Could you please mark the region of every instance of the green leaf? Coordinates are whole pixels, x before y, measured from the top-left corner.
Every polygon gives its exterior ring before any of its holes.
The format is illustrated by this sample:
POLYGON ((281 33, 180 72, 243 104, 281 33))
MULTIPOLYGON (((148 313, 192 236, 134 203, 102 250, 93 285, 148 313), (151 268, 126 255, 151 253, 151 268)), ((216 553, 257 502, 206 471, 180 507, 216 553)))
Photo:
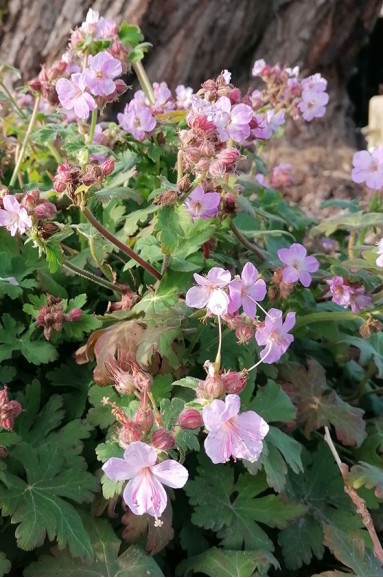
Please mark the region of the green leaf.
POLYGON ((238 577, 266 576, 269 568, 273 566, 278 569, 279 563, 270 552, 262 550, 248 551, 243 551, 225 550, 214 547, 201 554, 194 556, 183 561, 177 566, 177 574, 184 576, 191 576, 202 573, 207 576, 238 577))
POLYGON ((265 386, 258 388, 256 396, 249 407, 261 415, 265 421, 270 422, 274 421, 287 422, 294 420, 296 416, 296 409, 289 397, 276 382, 269 379, 265 386))
POLYGON ((14 352, 20 351, 29 362, 38 365, 42 363, 47 363, 56 359, 58 354, 55 347, 44 340, 32 340, 33 326, 23 335, 24 325, 20 322, 16 321, 6 312, 2 318, 2 323, 0 323, 0 362, 11 358, 14 352))
POLYGON ((337 559, 350 568, 356 573, 356 576, 375 576, 383 576, 383 567, 374 555, 371 550, 366 550, 364 541, 359 535, 352 532, 345 532, 334 526, 325 524, 324 529, 324 542, 337 559))
POLYGON ((6 575, 11 569, 11 565, 10 561, 6 558, 6 555, 2 552, 0 550, 0 576, 2 577, 6 575))
POLYGON ((382 379, 383 375, 383 332, 379 332, 373 334, 368 340, 355 336, 342 335, 340 343, 349 345, 358 348, 360 352, 359 363, 366 366, 372 358, 376 365, 378 371, 377 376, 382 379))
POLYGON ((375 494, 377 498, 383 499, 383 470, 381 466, 375 466, 362 461, 352 466, 350 471, 347 476, 347 481, 356 489, 365 486, 369 489, 375 488, 375 494))
POLYGON ((120 27, 119 33, 118 34, 119 38, 123 44, 129 48, 134 47, 138 44, 143 41, 144 37, 139 27, 135 25, 131 25, 126 22, 123 22, 120 27))
POLYGON ((310 515, 304 517, 294 521, 290 524, 280 533, 278 541, 282 548, 284 559, 288 568, 293 570, 299 568, 304 564, 308 565, 314 555, 318 560, 322 559, 324 553, 323 538, 323 531, 321 525, 316 518, 310 515))
POLYGON ((173 382, 173 386, 177 385, 182 387, 189 388, 193 390, 195 390, 197 386, 200 381, 200 379, 192 377, 193 376, 187 376, 187 377, 179 379, 179 380, 173 382))
POLYGON ((78 503, 89 502, 93 499, 93 492, 98 488, 98 481, 86 469, 86 462, 73 447, 68 453, 61 444, 48 442, 35 448, 24 441, 12 451, 12 457, 17 460, 25 470, 25 480, 7 471, 2 473, 0 480, 0 499, 3 515, 11 517, 12 524, 19 524, 15 532, 18 547, 29 551, 43 544, 47 535, 51 541, 56 538, 60 550, 67 546, 73 555, 91 559, 93 554, 89 538, 77 510, 67 499, 78 503))
POLYGON ((51 555, 41 556, 39 560, 31 564, 24 573, 25 576, 62 576, 66 577, 113 576, 135 577, 140 576, 164 576, 154 559, 140 548, 134 545, 129 547, 119 555, 121 547, 121 542, 116 536, 108 520, 90 518, 83 516, 84 525, 90 537, 94 553, 94 560, 89 562, 72 558, 67 551, 61 552, 54 547, 51 555))
POLYGON ((185 207, 165 206, 159 212, 158 217, 157 228, 159 231, 159 237, 163 253, 170 255, 175 251, 179 244, 181 238, 184 237, 184 233, 182 225, 182 219, 185 220, 185 207))
POLYGON ((337 229, 346 230, 359 230, 364 227, 369 227, 376 226, 383 227, 383 217, 382 213, 369 213, 365 214, 362 210, 354 213, 338 215, 324 220, 322 222, 311 229, 310 234, 314 236, 315 235, 323 234, 330 237, 337 229))
POLYGON ((154 377, 152 388, 152 393, 155 400, 158 405, 163 398, 169 398, 173 387, 172 380, 172 376, 169 374, 165 374, 163 375, 158 375, 154 377))
POLYGON ((46 257, 50 273, 54 273, 58 270, 61 265, 62 261, 62 252, 61 247, 59 243, 52 239, 52 240, 45 242, 45 249, 46 257))
POLYGON ((33 279, 25 279, 36 271, 36 264, 30 265, 26 262, 25 258, 20 255, 14 256, 13 257, 7 252, 0 252, 0 297, 7 296, 13 299, 15 299, 23 294, 24 289, 32 288, 37 286, 37 282, 33 279))
POLYGON ((173 428, 177 421, 179 415, 183 409, 185 404, 184 400, 177 398, 170 399, 172 400, 163 399, 160 404, 160 409, 164 424, 164 427, 169 430, 173 428))
POLYGON ((200 458, 201 464, 198 469, 198 476, 193 480, 187 483, 185 490, 194 509, 192 516, 192 522, 197 526, 217 532, 217 536, 223 546, 229 549, 260 549, 273 550, 272 543, 258 522, 273 527, 285 527, 289 522, 305 513, 307 507, 302 504, 290 503, 273 494, 264 495, 268 487, 265 478, 261 473, 254 477, 246 473, 240 475, 237 482, 234 481, 234 469, 228 465, 214 465, 205 458, 200 458))

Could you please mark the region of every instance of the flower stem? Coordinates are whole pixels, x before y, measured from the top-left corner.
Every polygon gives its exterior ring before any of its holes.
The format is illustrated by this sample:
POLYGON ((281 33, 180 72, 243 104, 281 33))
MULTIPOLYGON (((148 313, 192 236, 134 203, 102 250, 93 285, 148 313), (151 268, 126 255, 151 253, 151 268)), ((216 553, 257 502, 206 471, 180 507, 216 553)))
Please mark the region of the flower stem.
POLYGON ((17 103, 15 99, 11 93, 8 89, 4 82, 0 81, 0 86, 4 91, 8 97, 10 101, 19 114, 23 119, 27 119, 27 116, 17 103))
POLYGON ((232 218, 230 222, 230 227, 232 231, 236 237, 245 247, 256 255, 262 263, 265 259, 263 255, 263 254, 259 248, 243 236, 243 234, 239 231, 232 218))
POLYGON ((262 363, 263 363, 269 354, 272 347, 272 344, 268 344, 270 345, 266 348, 266 353, 262 356, 258 362, 245 371, 248 373, 257 367, 262 363))
POLYGON ((331 437, 329 429, 326 425, 324 438, 329 447, 332 454, 339 468, 344 484, 344 490, 351 499, 362 522, 368 532, 373 544, 374 554, 379 561, 383 564, 383 549, 378 537, 370 514, 366 506, 364 499, 360 497, 356 491, 349 482, 347 478, 349 471, 348 465, 342 462, 331 437))
POLYGON ((88 144, 92 144, 95 132, 95 130, 97 122, 97 114, 98 112, 97 107, 96 109, 92 111, 90 128, 87 140, 88 142, 88 144))
POLYGON ((327 311, 323 312, 316 312, 306 315, 299 317, 295 325, 294 329, 297 329, 303 326, 313 323, 317 322, 338 321, 358 320, 362 319, 362 317, 350 311, 345 311, 343 312, 339 311, 335 312, 331 311, 327 311))
POLYGON ((132 66, 136 74, 142 89, 151 106, 155 103, 155 97, 152 86, 146 73, 141 61, 132 62, 132 66))
POLYGON ((221 360, 222 337, 222 329, 221 318, 218 314, 217 318, 218 320, 218 335, 219 333, 218 348, 216 358, 214 364, 214 372, 216 376, 218 376, 220 372, 221 360))
POLYGON ((114 292, 121 293, 123 292, 121 288, 118 287, 118 285, 114 285, 108 281, 101 278, 72 264, 67 261, 63 261, 63 267, 84 278, 105 288, 109 289, 114 292))
POLYGON ((182 164, 182 150, 178 150, 177 157, 177 184, 179 184, 181 180, 183 175, 182 164))
POLYGON ((9 184, 9 187, 13 187, 16 181, 22 163, 24 159, 25 154, 31 133, 35 124, 38 112, 41 97, 39 94, 36 98, 33 110, 27 130, 20 153, 9 184))
POLYGON ((350 260, 353 260, 355 255, 354 254, 354 247, 356 232, 357 231, 353 230, 350 232, 348 244, 348 255, 350 260))
POLYGON ((178 201, 181 203, 183 203, 192 192, 200 183, 204 178, 204 174, 203 176, 202 174, 197 176, 189 188, 184 194, 179 197, 178 201))
POLYGON ((86 219, 108 240, 140 265, 149 273, 158 280, 162 280, 162 275, 140 256, 133 250, 123 243, 118 239, 103 226, 94 216, 87 207, 82 208, 82 212, 86 219))

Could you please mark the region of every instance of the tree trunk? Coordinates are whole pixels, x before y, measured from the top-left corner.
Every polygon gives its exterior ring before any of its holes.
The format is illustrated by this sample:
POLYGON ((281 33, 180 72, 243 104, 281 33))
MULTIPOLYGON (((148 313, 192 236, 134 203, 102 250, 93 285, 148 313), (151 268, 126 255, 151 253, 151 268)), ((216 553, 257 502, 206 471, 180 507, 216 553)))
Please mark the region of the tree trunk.
POLYGON ((134 0, 49 0, 0 0, 0 12, 2 19, 0 26, 0 50, 7 62, 21 69, 26 81, 38 72, 40 63, 56 59, 65 49, 69 31, 84 20, 87 11, 91 6, 103 15, 119 22, 126 20, 141 27, 147 41, 154 45, 145 59, 145 66, 151 81, 166 80, 172 88, 179 83, 188 84, 197 89, 203 80, 218 74, 224 67, 232 71, 234 82, 246 90, 251 81, 251 68, 255 59, 263 58, 271 64, 278 62, 292 66, 299 65, 305 74, 320 72, 329 79, 331 103, 326 123, 336 124, 338 133, 346 134, 347 98, 346 85, 361 47, 366 41, 379 13, 381 0, 134 0))

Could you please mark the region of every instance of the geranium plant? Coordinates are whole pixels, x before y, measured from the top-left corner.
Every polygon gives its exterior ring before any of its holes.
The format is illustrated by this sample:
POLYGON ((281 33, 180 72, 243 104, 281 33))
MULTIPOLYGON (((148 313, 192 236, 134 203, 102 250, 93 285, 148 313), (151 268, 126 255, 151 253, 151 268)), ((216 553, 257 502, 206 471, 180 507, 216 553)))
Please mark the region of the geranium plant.
POLYGON ((302 575, 345 569, 359 575, 381 576, 383 555, 380 540, 383 488, 382 457, 383 298, 382 285, 383 184, 380 149, 355 153, 352 179, 376 190, 371 196, 361 190, 361 201, 330 201, 340 213, 318 222, 286 202, 276 188, 291 181, 291 167, 285 163, 267 169, 261 155, 270 138, 281 135, 288 120, 310 123, 323 116, 328 101, 327 82, 320 74, 302 78, 298 69, 256 61, 252 71, 257 86, 242 94, 226 69, 196 90, 180 85, 172 92, 165 82, 150 82, 141 63, 148 46, 137 26, 112 22, 90 8, 85 22, 71 32, 67 53, 24 86, 11 90, 6 84, 17 72, 3 64, 0 88, 2 139, 0 210, 0 380, 0 507, 2 512, 0 572, 27 575, 207 575, 211 576, 302 575), (126 104, 113 123, 107 106, 125 95, 126 104), (142 88, 133 93, 124 81, 134 72, 142 88))

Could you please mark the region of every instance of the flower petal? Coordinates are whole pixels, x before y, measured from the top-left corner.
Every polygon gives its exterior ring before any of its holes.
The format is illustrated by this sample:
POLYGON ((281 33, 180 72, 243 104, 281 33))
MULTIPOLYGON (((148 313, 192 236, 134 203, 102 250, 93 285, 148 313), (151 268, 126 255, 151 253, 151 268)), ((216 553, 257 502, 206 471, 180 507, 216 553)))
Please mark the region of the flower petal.
POLYGON ((131 478, 136 474, 136 470, 133 464, 128 464, 124 459, 118 458, 110 458, 102 467, 102 469, 106 475, 110 480, 117 481, 127 480, 131 478))
POLYGON ((125 502, 134 514, 139 515, 146 513, 156 517, 160 517, 166 507, 167 501, 167 495, 162 485, 148 469, 142 474, 135 476, 126 486, 123 493, 123 498, 125 502))
POLYGON ((188 472, 186 468, 182 465, 174 460, 165 460, 165 461, 155 465, 151 469, 153 475, 163 484, 168 486, 172 488, 182 488, 186 483, 188 479, 188 472))

